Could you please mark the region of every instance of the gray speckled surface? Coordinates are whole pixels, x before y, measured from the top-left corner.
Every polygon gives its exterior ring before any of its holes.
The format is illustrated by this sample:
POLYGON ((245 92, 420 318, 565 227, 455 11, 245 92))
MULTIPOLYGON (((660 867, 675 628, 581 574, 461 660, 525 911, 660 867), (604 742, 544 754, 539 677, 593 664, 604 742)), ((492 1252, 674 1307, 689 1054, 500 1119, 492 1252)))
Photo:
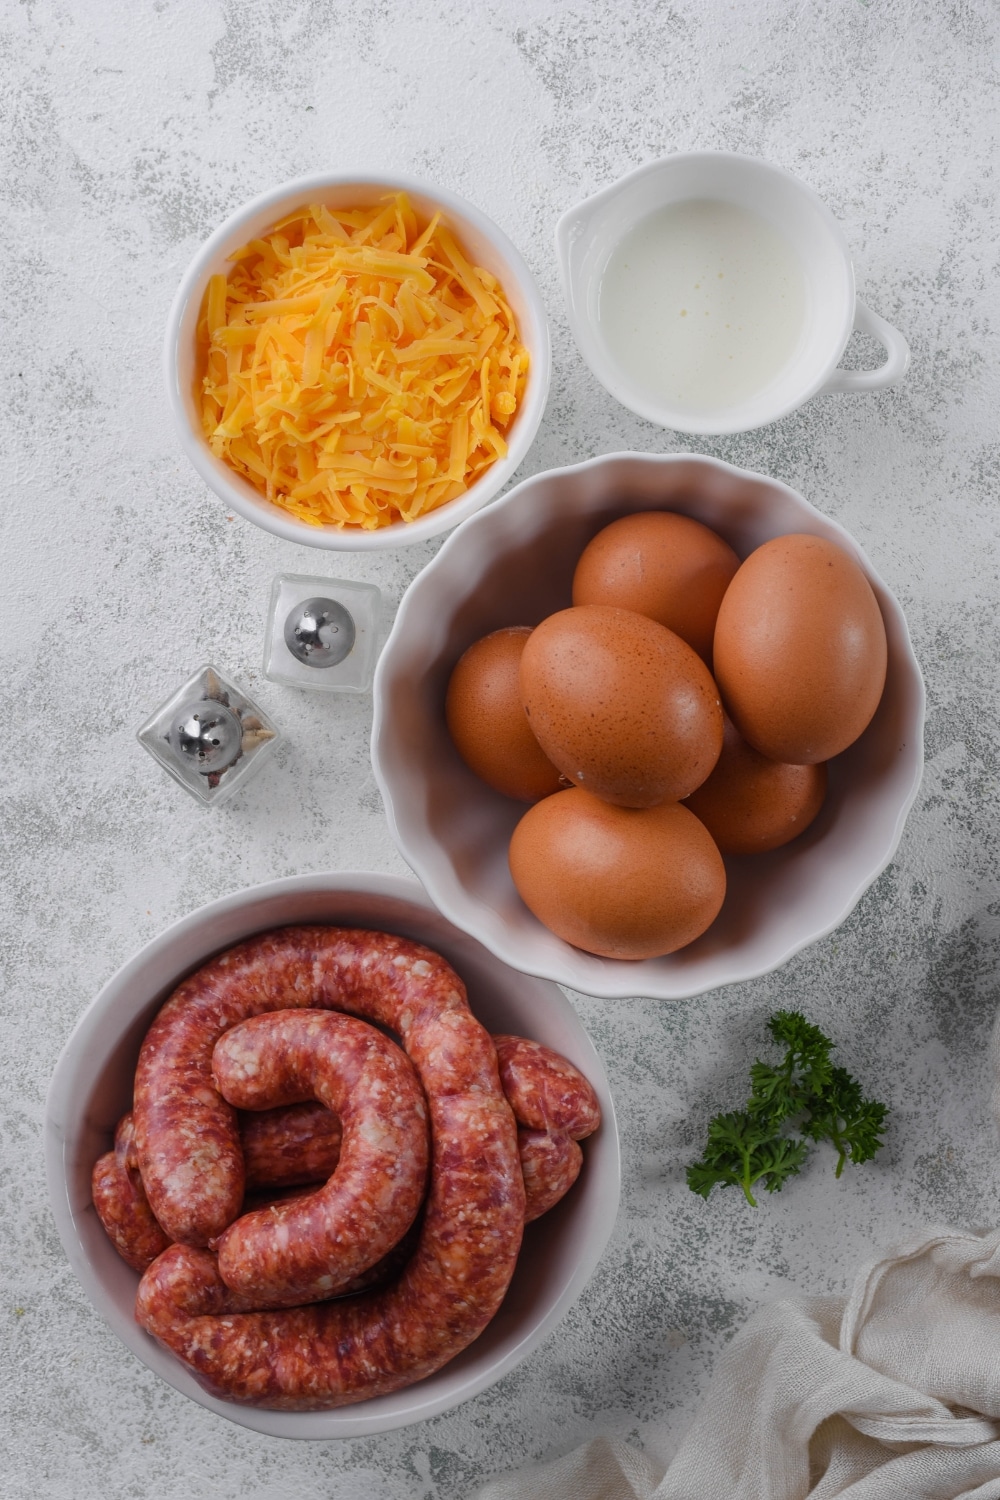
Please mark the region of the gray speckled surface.
POLYGON ((998 544, 998 12, 990 0, 703 0, 443 5, 442 0, 340 3, 12 0, 0 8, 2 405, 3 823, 0 1163, 0 1492, 13 1499, 452 1500, 495 1471, 560 1452, 601 1429, 634 1436, 665 1460, 704 1390, 717 1353, 752 1308, 782 1287, 842 1290, 857 1260, 928 1222, 997 1223, 1000 1193, 983 1051, 998 992, 998 544), (328 558, 231 519, 183 460, 166 415, 160 375, 160 334, 177 279, 197 244, 233 206, 276 182, 324 166, 408 171, 467 195, 506 229, 535 271, 552 318, 556 368, 549 408, 522 474, 610 450, 694 448, 780 477, 852 530, 904 605, 929 687, 926 779, 896 859, 841 929, 772 976, 684 1003, 577 1001, 611 1074, 624 1132, 624 1202, 615 1235, 591 1286, 564 1325, 515 1374, 453 1413, 394 1435, 333 1445, 265 1440, 198 1409, 137 1365, 94 1314, 64 1259, 46 1203, 40 1130, 48 1075, 76 1018, 116 966, 170 921, 212 897, 273 875, 335 866, 400 871, 368 763, 370 703, 312 697, 260 681, 263 611, 273 573, 325 571, 379 582, 393 605, 437 544, 367 558, 328 558), (563 317, 550 231, 562 209, 647 158, 699 146, 759 153, 803 176, 842 220, 865 299, 909 336, 914 363, 903 387, 874 396, 832 396, 754 435, 687 443, 619 410, 580 363, 563 317), (696 1200, 682 1180, 710 1111, 737 1102, 765 1017, 778 1004, 799 1004, 842 1041, 841 1058, 894 1106, 887 1147, 877 1163, 836 1184, 818 1156, 789 1191, 751 1214, 734 1193, 696 1200), (205 815, 134 742, 135 727, 185 675, 208 658, 254 692, 289 736, 273 763, 226 808, 205 815))

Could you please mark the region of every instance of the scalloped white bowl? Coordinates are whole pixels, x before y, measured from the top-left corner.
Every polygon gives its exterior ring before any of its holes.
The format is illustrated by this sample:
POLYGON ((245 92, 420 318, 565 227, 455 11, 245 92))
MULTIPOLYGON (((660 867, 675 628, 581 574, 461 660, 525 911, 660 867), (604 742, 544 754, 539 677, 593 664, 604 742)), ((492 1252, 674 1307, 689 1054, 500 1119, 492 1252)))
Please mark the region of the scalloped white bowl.
POLYGON ((921 778, 924 688, 901 609, 850 534, 780 482, 705 457, 616 454, 532 476, 462 527, 407 589, 376 672, 372 751, 374 768, 396 845, 443 913, 507 964, 596 996, 680 999, 768 972, 838 926, 893 856, 921 778), (879 600, 889 640, 886 689, 872 724, 853 746, 830 763, 828 799, 815 823, 794 842, 770 854, 726 859, 729 886, 723 909, 711 928, 693 944, 669 956, 636 962, 600 958, 571 947, 545 928, 520 901, 508 871, 509 837, 526 808, 486 787, 461 761, 447 731, 443 706, 449 675, 462 652, 479 637, 504 625, 533 624, 571 603, 571 580, 577 559, 592 535, 618 516, 645 509, 673 509, 715 528, 743 558, 767 540, 792 531, 821 535, 843 546, 863 568, 879 600))
POLYGON ((62 1051, 50 1085, 45 1118, 45 1149, 50 1198, 63 1249, 95 1308, 135 1357, 171 1386, 218 1415, 270 1436, 323 1439, 358 1437, 392 1430, 439 1414, 484 1390, 526 1358, 561 1320, 588 1282, 614 1227, 620 1192, 620 1162, 615 1114, 603 1065, 571 1004, 554 985, 512 971, 441 916, 415 881, 371 874, 336 873, 282 879, 235 893, 193 912, 154 939, 112 977, 81 1018, 62 1051), (553 1047, 579 1066, 597 1091, 604 1116, 600 1130, 584 1144, 585 1168, 569 1194, 549 1213, 526 1227, 522 1253, 501 1310, 476 1342, 437 1373, 401 1391, 333 1411, 296 1413, 241 1406, 211 1397, 182 1363, 139 1327, 133 1316, 138 1277, 119 1257, 100 1224, 91 1200, 90 1178, 94 1161, 111 1147, 115 1123, 131 1105, 134 1070, 141 1042, 154 1014, 180 980, 222 949, 268 928, 303 922, 325 922, 391 931, 427 944, 447 958, 465 981, 473 1011, 491 1031, 528 1035, 553 1047))
POLYGON ((290 542, 339 551, 372 551, 422 542, 461 522, 499 492, 523 461, 538 428, 547 400, 551 368, 549 330, 544 305, 527 265, 507 236, 486 215, 457 195, 407 176, 317 174, 279 185, 239 208, 201 246, 184 274, 168 315, 163 358, 168 400, 183 449, 202 479, 236 513, 290 542), (524 396, 508 435, 508 450, 465 493, 410 523, 400 521, 378 531, 310 525, 272 503, 240 475, 213 454, 203 435, 195 392, 195 332, 208 278, 229 268, 229 257, 255 236, 262 234, 292 210, 316 201, 331 207, 368 206, 395 190, 406 190, 415 208, 427 218, 441 208, 473 262, 496 274, 517 320, 519 336, 532 358, 524 396))

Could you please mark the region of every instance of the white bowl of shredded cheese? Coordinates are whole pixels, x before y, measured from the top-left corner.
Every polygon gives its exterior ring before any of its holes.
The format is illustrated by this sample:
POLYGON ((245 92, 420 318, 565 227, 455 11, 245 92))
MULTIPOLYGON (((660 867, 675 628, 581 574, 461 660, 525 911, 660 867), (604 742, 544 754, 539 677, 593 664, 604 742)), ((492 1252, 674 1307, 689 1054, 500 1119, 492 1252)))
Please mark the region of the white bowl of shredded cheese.
POLYGON ((544 412, 550 376, 550 343, 545 309, 525 261, 503 233, 475 207, 455 195, 404 177, 318 175, 299 179, 265 193, 231 215, 201 247, 185 274, 168 317, 164 355, 168 397, 185 451, 199 474, 230 509, 286 540, 336 550, 373 550, 422 541, 457 524, 500 492, 526 455, 544 412))

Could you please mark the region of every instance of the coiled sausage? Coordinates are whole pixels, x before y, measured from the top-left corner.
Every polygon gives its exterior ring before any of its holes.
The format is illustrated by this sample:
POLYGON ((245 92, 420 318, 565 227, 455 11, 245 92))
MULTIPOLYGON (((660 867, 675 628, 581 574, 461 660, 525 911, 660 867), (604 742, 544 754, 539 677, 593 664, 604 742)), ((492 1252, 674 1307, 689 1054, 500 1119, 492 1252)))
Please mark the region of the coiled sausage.
POLYGON ((326 1011, 286 1010, 253 1017, 222 1035, 213 1052, 213 1074, 220 1093, 233 1106, 248 1110, 302 1102, 303 1094, 315 1097, 341 1119, 342 1139, 338 1165, 323 1189, 240 1216, 222 1235, 216 1247, 220 1274, 230 1287, 263 1306, 321 1299, 335 1294, 386 1254, 412 1224, 424 1195, 428 1161, 427 1111, 421 1087, 410 1059, 378 1029, 351 1017, 326 1011))
POLYGON ((330 1409, 398 1389, 434 1372, 473 1341, 493 1317, 509 1285, 521 1240, 525 1201, 513 1115, 501 1089, 494 1044, 469 1011, 462 982, 446 962, 425 947, 392 935, 347 929, 287 928, 237 946, 185 982, 163 1008, 143 1044, 136 1081, 135 1112, 142 1173, 156 1215, 170 1233, 162 1208, 189 1233, 211 1237, 234 1217, 242 1197, 242 1162, 234 1113, 210 1083, 211 1051, 222 1032, 251 1015, 279 1009, 325 1008, 361 1016, 398 1033, 419 1075, 428 1101, 432 1138, 430 1188, 415 1253, 392 1286, 346 1300, 272 1312, 218 1313, 229 1295, 211 1254, 179 1243, 160 1256, 142 1277, 135 1306, 138 1322, 189 1365, 206 1388, 226 1399, 279 1409, 330 1409), (194 1149, 205 1180, 197 1183, 184 1154, 194 1149), (196 1121, 184 1119, 185 1098, 197 1104, 196 1121))

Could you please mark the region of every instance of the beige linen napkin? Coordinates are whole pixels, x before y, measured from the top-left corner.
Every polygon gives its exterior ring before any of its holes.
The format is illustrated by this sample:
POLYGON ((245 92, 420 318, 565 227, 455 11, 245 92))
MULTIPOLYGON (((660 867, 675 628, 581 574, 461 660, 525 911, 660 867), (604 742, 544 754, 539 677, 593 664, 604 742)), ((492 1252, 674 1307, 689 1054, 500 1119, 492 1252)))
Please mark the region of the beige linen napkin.
POLYGON ((601 1438, 542 1468, 495 1481, 479 1492, 479 1500, 832 1500, 1000 1500, 1000 1230, 982 1234, 944 1231, 862 1269, 848 1298, 782 1299, 759 1310, 730 1344, 699 1414, 660 1483, 651 1463, 626 1444, 601 1438))

